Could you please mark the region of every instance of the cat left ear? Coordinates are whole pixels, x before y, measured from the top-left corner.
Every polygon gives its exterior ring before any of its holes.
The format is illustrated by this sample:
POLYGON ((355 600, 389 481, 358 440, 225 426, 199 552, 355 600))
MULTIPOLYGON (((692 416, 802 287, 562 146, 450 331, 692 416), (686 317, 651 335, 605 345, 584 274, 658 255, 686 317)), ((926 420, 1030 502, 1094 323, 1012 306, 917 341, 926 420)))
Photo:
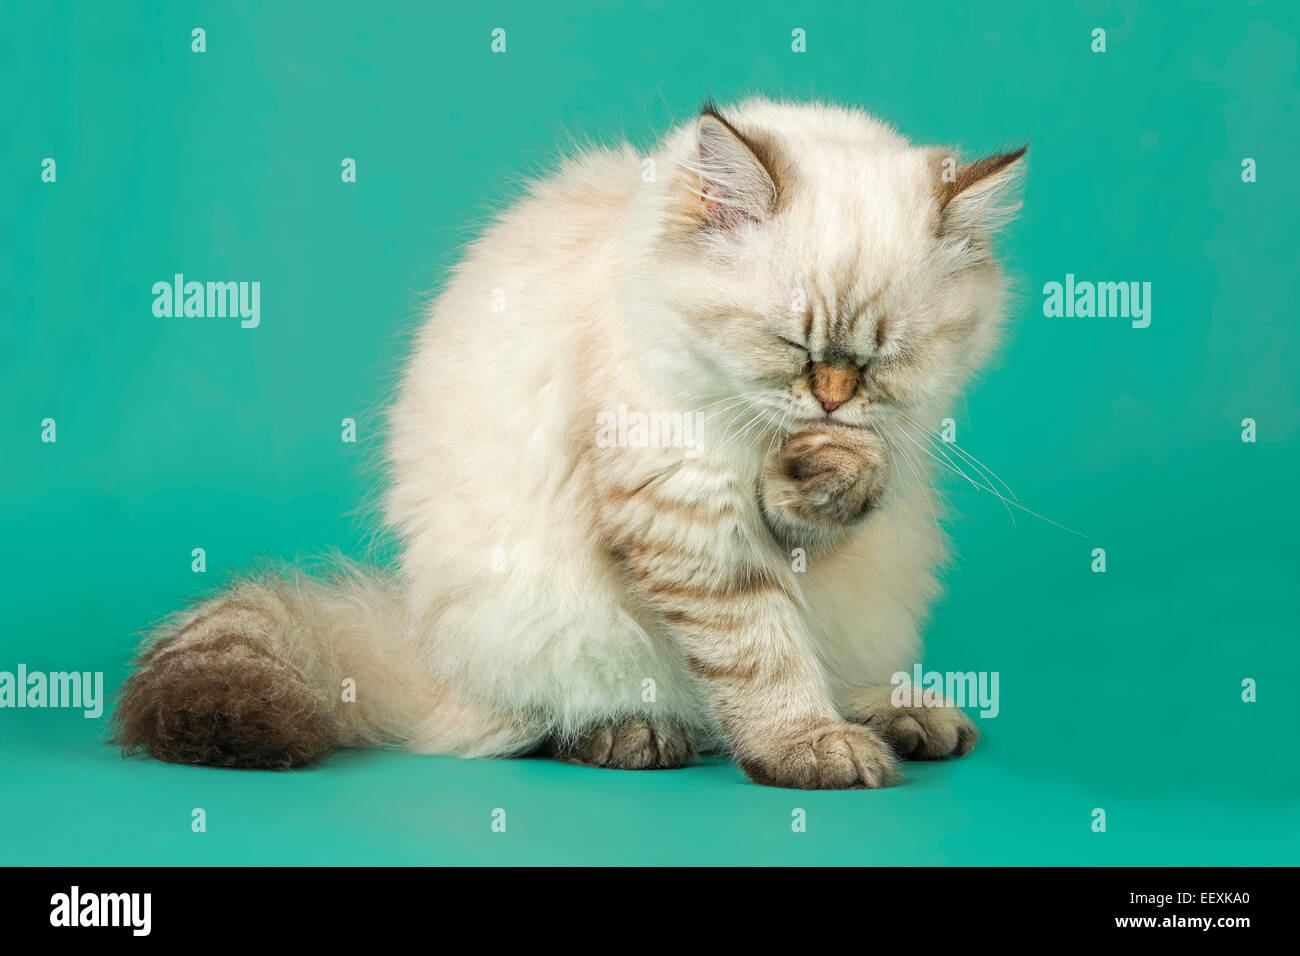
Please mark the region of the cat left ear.
POLYGON ((733 228, 749 222, 764 222, 774 213, 777 201, 777 188, 771 172, 760 158, 753 145, 707 104, 698 120, 696 131, 696 156, 688 168, 697 181, 691 184, 700 201, 700 216, 704 221, 723 228, 733 228))
POLYGON ((1012 151, 958 165, 951 157, 940 157, 938 181, 936 188, 941 218, 941 233, 987 237, 1014 218, 1021 208, 1020 194, 1027 163, 1025 158, 1027 146, 1012 151))

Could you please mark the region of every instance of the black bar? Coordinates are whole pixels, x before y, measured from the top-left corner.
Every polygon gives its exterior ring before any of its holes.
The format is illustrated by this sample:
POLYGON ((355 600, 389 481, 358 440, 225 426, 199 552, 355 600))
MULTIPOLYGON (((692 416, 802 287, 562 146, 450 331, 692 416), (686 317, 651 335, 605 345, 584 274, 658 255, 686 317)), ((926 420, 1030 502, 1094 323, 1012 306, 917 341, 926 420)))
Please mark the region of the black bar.
POLYGON ((708 870, 598 871, 584 868, 521 871, 376 868, 38 868, 8 871, 10 890, 0 896, 0 917, 8 941, 39 935, 213 942, 250 942, 265 927, 280 927, 293 941, 338 941, 356 930, 408 930, 431 942, 459 922, 458 935, 486 929, 491 940, 500 929, 536 917, 539 931, 556 927, 586 928, 616 935, 651 933, 661 938, 697 923, 743 936, 788 930, 815 946, 817 935, 858 937, 865 946, 883 937, 971 932, 971 941, 1069 939, 1102 936, 1185 942, 1198 936, 1229 944, 1256 930, 1277 935, 1289 926, 1295 871, 1289 868, 873 868, 806 871, 708 870), (69 922, 75 886, 79 920, 118 915, 118 926, 51 925, 69 922), (144 934, 144 898, 148 894, 148 933, 144 934))

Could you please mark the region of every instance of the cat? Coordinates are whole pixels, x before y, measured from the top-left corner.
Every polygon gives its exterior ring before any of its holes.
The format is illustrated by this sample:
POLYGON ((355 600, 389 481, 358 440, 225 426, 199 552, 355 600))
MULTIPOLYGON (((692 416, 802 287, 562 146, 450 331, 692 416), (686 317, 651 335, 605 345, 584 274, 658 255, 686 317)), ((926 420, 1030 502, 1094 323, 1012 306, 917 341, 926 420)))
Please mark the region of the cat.
POLYGON ((959 164, 949 150, 917 146, 858 108, 752 99, 722 111, 709 103, 643 158, 629 146, 584 150, 536 184, 471 246, 428 311, 390 408, 384 521, 402 550, 396 571, 345 566, 326 577, 278 573, 250 577, 164 622, 146 642, 115 708, 115 742, 169 762, 283 769, 315 763, 336 747, 400 745, 419 753, 490 757, 542 752, 596 768, 678 768, 703 751, 726 751, 757 784, 810 789, 878 788, 898 780, 897 761, 965 755, 979 734, 957 706, 893 706, 891 675, 912 668, 944 553, 922 441, 996 346, 1009 288, 991 239, 1019 211, 1025 148, 959 164), (622 407, 701 423, 696 455, 677 441, 597 441, 598 422, 622 407))

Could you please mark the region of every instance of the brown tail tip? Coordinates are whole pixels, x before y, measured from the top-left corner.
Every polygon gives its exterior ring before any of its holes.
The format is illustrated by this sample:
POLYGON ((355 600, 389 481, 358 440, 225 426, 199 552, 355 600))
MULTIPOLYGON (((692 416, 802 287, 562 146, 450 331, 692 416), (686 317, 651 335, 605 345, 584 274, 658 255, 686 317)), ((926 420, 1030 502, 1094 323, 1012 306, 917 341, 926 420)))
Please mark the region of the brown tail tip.
POLYGON ((140 751, 166 762, 234 768, 289 769, 314 764, 338 746, 339 725, 324 694, 311 688, 298 669, 276 657, 259 639, 237 633, 221 633, 201 641, 166 640, 152 647, 120 690, 113 718, 115 744, 127 755, 140 751))

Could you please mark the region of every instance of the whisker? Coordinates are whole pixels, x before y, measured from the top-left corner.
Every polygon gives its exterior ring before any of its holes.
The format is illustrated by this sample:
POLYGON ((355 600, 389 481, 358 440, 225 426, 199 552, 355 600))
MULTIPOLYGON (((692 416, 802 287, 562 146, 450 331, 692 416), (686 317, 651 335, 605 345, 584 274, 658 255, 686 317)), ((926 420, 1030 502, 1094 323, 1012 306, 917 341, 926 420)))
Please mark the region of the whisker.
POLYGON ((718 432, 724 439, 721 447, 725 446, 727 440, 725 436, 731 428, 733 424, 750 410, 750 406, 746 403, 733 413, 731 418, 727 422, 718 432))
POLYGON ((991 476, 1007 493, 1014 500, 1018 500, 1017 496, 1007 483, 990 468, 954 441, 947 441, 935 434, 924 426, 903 413, 899 416, 920 430, 929 438, 942 446, 947 446, 952 448, 960 455, 974 466, 991 476))
MULTIPOLYGON (((969 482, 977 487, 982 488, 996 494, 1000 497, 1003 497, 995 491, 990 482, 987 487, 975 483, 964 470, 954 462, 944 449, 940 446, 938 449, 952 470, 959 474, 969 482)), ((919 447, 928 452, 931 446, 929 445, 922 445, 910 434, 909 434, 904 427, 903 432, 908 435, 910 440, 919 447)), ((1012 521, 1013 527, 1015 524, 1015 519, 1010 509, 1006 504, 1006 500, 1004 499, 1004 507, 1012 521)), ((979 477, 984 478, 981 472, 979 477)), ((917 428, 923 428, 918 425, 917 428)))
MULTIPOLYGON (((763 418, 761 409, 728 437, 714 450, 714 454, 721 454, 730 447, 732 447, 741 436, 747 434, 754 424, 763 418)), ((742 415, 750 409, 744 409, 740 414, 742 415)), ((732 418, 733 423, 739 415, 732 418)), ((728 429, 731 423, 729 421, 728 429)))
MULTIPOLYGON (((762 437, 764 430, 762 426, 760 426, 752 439, 746 444, 745 451, 746 456, 756 448, 762 437)), ((773 439, 777 432, 773 431, 773 439)), ((771 440, 769 440, 769 450, 771 446, 771 440)))
POLYGON ((720 405, 728 407, 740 402, 750 399, 750 393, 743 393, 739 395, 725 397, 692 410, 690 413, 697 413, 706 411, 720 405))
POLYGON ((788 409, 782 416, 769 441, 769 444, 763 456, 764 462, 772 454, 776 441, 783 433, 787 421, 792 411, 788 409))
MULTIPOLYGON (((909 467, 916 478, 917 484, 925 498, 935 527, 939 530, 938 518, 934 508, 934 497, 931 492, 930 484, 922 473, 922 466, 906 450, 896 439, 892 442, 884 427, 877 431, 890 447, 896 457, 909 467)), ((952 520, 944 501, 940 497, 940 502, 944 509, 946 520, 952 520)))
MULTIPOLYGON (((987 492, 1000 500, 1008 507, 1014 507, 1041 520, 1085 539, 1090 537, 1085 534, 1046 517, 1022 505, 1016 501, 1005 497, 990 486, 977 483, 962 471, 953 469, 975 487, 987 492)), ((930 453, 928 449, 916 442, 918 447, 937 462, 951 468, 952 466, 930 453)))
POLYGON ((757 430, 757 436, 761 437, 765 417, 761 410, 742 428, 738 431, 729 444, 733 447, 739 444, 742 438, 744 438, 746 451, 748 451, 749 436, 752 428, 757 424, 759 426, 757 430))
POLYGON ((998 496, 997 491, 989 485, 977 482, 958 466, 946 455, 942 459, 933 453, 931 446, 920 442, 909 432, 904 428, 900 427, 899 432, 916 448, 926 454, 937 463, 943 465, 975 487, 998 496))

